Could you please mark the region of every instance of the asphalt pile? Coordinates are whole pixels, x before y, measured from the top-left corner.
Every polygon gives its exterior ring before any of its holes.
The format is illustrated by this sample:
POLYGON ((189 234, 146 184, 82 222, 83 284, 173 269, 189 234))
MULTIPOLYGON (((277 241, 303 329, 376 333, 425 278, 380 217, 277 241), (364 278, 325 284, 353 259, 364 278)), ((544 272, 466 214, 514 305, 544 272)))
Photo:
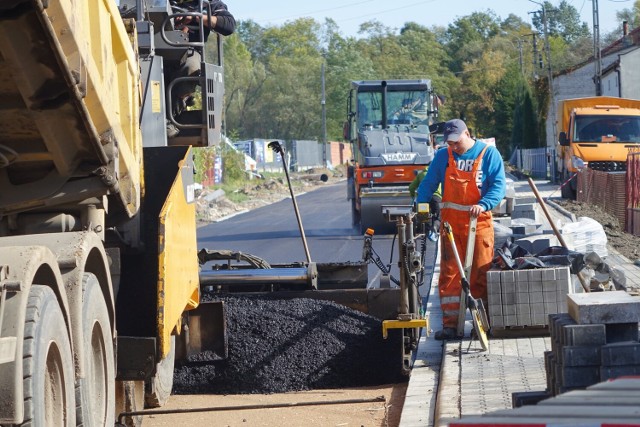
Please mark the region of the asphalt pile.
POLYGON ((387 340, 382 339, 381 320, 332 302, 307 299, 288 299, 227 296, 222 298, 204 296, 203 300, 219 299, 225 302, 229 358, 225 360, 208 360, 197 355, 175 369, 173 391, 177 394, 231 394, 276 393, 305 390, 369 386, 402 382, 407 379, 401 372, 402 365, 401 354, 402 340, 400 330, 392 330, 387 340))

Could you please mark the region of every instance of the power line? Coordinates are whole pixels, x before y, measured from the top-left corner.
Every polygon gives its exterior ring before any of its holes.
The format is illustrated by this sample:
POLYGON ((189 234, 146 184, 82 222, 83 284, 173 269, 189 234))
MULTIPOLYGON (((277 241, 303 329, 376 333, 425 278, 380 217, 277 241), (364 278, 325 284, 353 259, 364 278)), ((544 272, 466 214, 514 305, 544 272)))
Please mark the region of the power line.
POLYGON ((284 17, 270 19, 267 21, 278 21, 297 18, 304 17, 317 14, 346 8, 372 2, 376 0, 366 0, 362 1, 351 3, 340 6, 313 11, 284 17))
POLYGON ((335 22, 344 22, 359 19, 365 18, 371 16, 377 16, 384 13, 397 11, 428 3, 432 3, 438 0, 426 0, 400 7, 396 7, 389 9, 384 10, 370 13, 369 14, 359 15, 355 17, 338 20, 335 22))
MULTIPOLYGON (((372 2, 376 0, 365 0, 357 2, 350 3, 335 7, 287 16, 261 20, 257 22, 275 22, 304 17, 337 10, 372 2)), ((390 12, 401 10, 428 3, 432 3, 438 0, 424 0, 422 1, 403 6, 382 10, 365 14, 360 14, 354 17, 337 20, 334 21, 338 22, 345 22, 365 18, 371 16, 375 16, 390 12)))

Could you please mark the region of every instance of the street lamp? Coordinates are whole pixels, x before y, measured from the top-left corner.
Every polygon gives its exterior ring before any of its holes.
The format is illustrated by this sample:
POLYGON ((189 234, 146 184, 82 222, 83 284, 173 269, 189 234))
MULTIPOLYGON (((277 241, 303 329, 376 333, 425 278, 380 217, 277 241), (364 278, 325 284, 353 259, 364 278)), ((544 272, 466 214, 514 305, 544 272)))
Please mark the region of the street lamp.
POLYGON ((523 50, 523 43, 527 42, 517 37, 516 36, 514 40, 516 41, 517 45, 516 47, 516 45, 510 37, 510 34, 505 31, 502 31, 502 35, 504 35, 506 40, 516 49, 519 51, 519 65, 521 73, 524 76, 523 50))

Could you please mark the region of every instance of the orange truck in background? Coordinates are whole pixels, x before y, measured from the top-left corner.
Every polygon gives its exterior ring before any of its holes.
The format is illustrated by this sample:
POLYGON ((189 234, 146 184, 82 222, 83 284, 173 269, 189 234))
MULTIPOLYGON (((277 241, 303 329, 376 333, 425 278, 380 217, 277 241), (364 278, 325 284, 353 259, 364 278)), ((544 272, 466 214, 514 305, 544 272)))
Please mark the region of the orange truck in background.
POLYGON ((577 179, 575 172, 586 167, 596 170, 611 172, 625 172, 628 151, 640 148, 640 100, 601 96, 561 100, 558 106, 558 121, 560 128, 557 153, 558 159, 558 168, 562 182, 570 181, 562 187, 562 198, 576 199, 577 179))

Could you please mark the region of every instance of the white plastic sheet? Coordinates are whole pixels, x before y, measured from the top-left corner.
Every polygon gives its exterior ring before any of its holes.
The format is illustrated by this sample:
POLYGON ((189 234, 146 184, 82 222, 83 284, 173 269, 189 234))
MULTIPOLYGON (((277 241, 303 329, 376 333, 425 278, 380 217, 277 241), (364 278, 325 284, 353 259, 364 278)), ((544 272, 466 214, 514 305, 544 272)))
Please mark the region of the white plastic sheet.
POLYGON ((601 224, 593 219, 588 217, 579 217, 576 222, 568 222, 561 227, 561 233, 569 249, 582 253, 595 252, 602 258, 608 256, 607 241, 607 237, 601 224))

